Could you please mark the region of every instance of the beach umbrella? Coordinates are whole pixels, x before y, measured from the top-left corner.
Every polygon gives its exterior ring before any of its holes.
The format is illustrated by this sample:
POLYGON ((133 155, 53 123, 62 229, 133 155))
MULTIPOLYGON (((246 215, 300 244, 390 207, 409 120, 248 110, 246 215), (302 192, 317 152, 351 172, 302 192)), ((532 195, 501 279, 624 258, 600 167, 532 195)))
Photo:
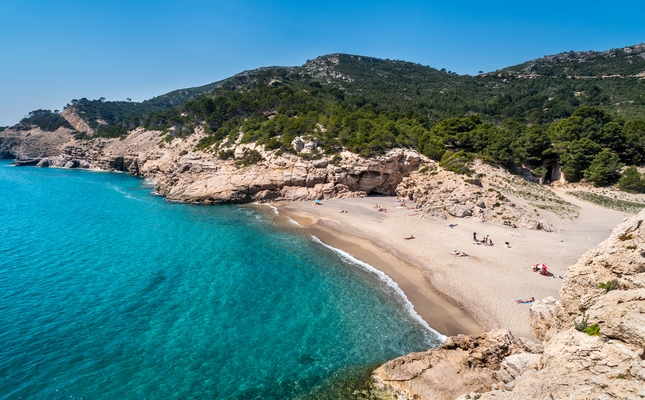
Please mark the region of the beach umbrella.
POLYGON ((545 264, 543 263, 539 263, 535 265, 535 267, 540 269, 547 270, 548 268, 549 267, 545 264))

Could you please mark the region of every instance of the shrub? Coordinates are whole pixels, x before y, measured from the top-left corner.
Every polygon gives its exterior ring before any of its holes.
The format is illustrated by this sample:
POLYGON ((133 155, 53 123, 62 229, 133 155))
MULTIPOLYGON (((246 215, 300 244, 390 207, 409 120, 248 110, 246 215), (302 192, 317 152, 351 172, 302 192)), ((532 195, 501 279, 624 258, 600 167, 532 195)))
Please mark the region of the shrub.
POLYGON ((623 166, 617 154, 607 149, 604 149, 594 157, 589 167, 584 172, 584 177, 590 180, 597 186, 602 186, 614 183, 617 181, 620 176, 619 170, 623 166))
POLYGON ((471 155, 462 150, 458 152, 446 151, 443 155, 440 162, 441 167, 447 170, 458 174, 471 176, 472 172, 468 167, 468 164, 475 158, 471 155))
POLYGON ((244 157, 236 162, 237 166, 243 167, 254 164, 258 163, 258 162, 263 160, 263 158, 260 153, 256 150, 250 150, 244 157))
POLYGON ((625 169, 622 174, 618 182, 618 187, 622 190, 627 192, 636 193, 645 193, 645 175, 639 173, 635 166, 630 167, 625 169))
POLYGON ((599 283, 599 288, 601 289, 605 289, 606 293, 612 290, 614 290, 618 289, 618 281, 615 279, 604 283, 603 282, 599 283))
POLYGON ((234 157, 234 151, 231 149, 225 149, 227 150, 222 150, 218 152, 218 158, 222 160, 227 160, 233 157, 234 157))
POLYGON ((584 331, 588 326, 588 316, 583 313, 582 316, 581 320, 578 322, 576 318, 573 322, 573 323, 575 327, 578 331, 584 331))
POLYGON ((584 329, 584 332, 588 334, 590 336, 600 336, 600 327, 597 325, 599 324, 594 324, 584 329))

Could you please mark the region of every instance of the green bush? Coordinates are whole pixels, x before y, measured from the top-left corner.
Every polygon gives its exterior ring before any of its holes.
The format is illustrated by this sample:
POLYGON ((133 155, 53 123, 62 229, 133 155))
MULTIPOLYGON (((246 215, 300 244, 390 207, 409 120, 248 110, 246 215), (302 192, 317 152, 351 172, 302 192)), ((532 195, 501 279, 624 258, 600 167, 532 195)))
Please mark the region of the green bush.
POLYGON ((645 193, 645 175, 638 172, 637 168, 634 165, 625 169, 622 174, 618 182, 618 187, 622 190, 627 192, 636 193, 645 193))
POLYGON ((234 157, 234 151, 231 149, 226 149, 224 150, 220 150, 218 153, 218 158, 222 160, 227 160, 234 157))
POLYGON ((584 332, 588 334, 590 336, 601 336, 600 333, 600 326, 599 328, 598 324, 593 324, 584 329, 584 332))
POLYGON ((608 149, 604 149, 594 157, 589 167, 584 172, 584 177, 592 182, 597 186, 603 186, 614 183, 617 181, 620 176, 619 170, 623 166, 617 154, 608 149))
POLYGON ((473 161, 474 158, 473 155, 469 154, 464 151, 454 152, 447 150, 443 155, 439 164, 443 168, 447 170, 458 174, 470 176, 474 171, 470 170, 468 164, 473 161))
POLYGON ((263 158, 260 153, 256 150, 253 149, 248 152, 244 157, 236 162, 237 166, 244 167, 250 165, 255 164, 263 160, 263 158))
POLYGON ((615 279, 607 282, 603 282, 599 283, 599 288, 601 289, 605 289, 606 293, 610 291, 618 289, 618 281, 615 279))
POLYGON ((588 317, 584 312, 580 321, 580 322, 574 319, 573 323, 575 327, 578 331, 583 331, 588 328, 588 317))

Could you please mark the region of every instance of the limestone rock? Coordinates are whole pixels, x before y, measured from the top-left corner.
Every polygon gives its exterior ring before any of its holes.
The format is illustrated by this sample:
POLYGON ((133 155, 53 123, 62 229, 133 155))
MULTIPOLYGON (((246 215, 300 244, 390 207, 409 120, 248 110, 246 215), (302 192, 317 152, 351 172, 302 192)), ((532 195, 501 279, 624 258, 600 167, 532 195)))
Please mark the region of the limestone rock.
POLYGON ((538 340, 547 341, 550 337, 550 332, 555 322, 555 310, 559 302, 552 297, 547 297, 541 300, 536 300, 531 306, 529 310, 529 322, 535 336, 538 340))
POLYGON ((94 130, 89 126, 87 122, 81 118, 73 107, 66 107, 61 114, 62 117, 65 118, 74 129, 79 132, 83 132, 92 135, 94 130))
POLYGON ((468 207, 465 205, 457 204, 447 208, 448 213, 453 216, 460 218, 466 217, 472 215, 472 213, 468 207))
POLYGON ((305 148, 305 142, 302 137, 296 137, 291 143, 295 151, 299 153, 305 148))
POLYGON ((493 386, 505 385, 511 382, 524 371, 536 369, 541 355, 530 354, 525 346, 507 330, 497 330, 485 334, 474 336, 460 335, 448 338, 440 348, 422 353, 413 353, 393 360, 378 368, 373 375, 375 386, 392 393, 400 399, 453 399, 464 393, 489 391, 493 386))

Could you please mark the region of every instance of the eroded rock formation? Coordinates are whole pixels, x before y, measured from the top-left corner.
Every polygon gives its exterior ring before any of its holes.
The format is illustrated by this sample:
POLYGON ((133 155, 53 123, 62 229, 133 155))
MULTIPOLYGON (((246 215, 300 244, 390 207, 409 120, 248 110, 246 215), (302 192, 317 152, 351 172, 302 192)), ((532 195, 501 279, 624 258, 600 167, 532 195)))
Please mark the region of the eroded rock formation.
MULTIPOLYGON (((421 207, 428 216, 441 217, 455 217, 459 218, 470 217, 480 222, 491 221, 502 221, 531 229, 554 231, 553 225, 535 215, 531 215, 531 210, 521 206, 516 201, 512 201, 510 197, 518 198, 507 192, 527 193, 523 190, 509 190, 528 182, 512 174, 499 166, 495 166, 476 160, 472 165, 473 170, 471 175, 460 175, 442 168, 434 161, 427 161, 424 167, 403 179, 396 192, 399 196, 413 200, 421 207)), ((538 184, 530 186, 537 190, 541 188, 538 184)))
POLYGON ((331 163, 331 159, 327 157, 307 161, 300 157, 287 153, 279 155, 252 144, 236 144, 230 150, 234 155, 230 160, 223 160, 211 153, 194 149, 201 136, 197 134, 185 139, 162 136, 160 132, 138 129, 123 139, 108 139, 76 140, 69 134, 35 132, 31 137, 19 132, 4 132, 0 141, 0 149, 5 148, 6 153, 31 160, 35 159, 40 167, 83 168, 122 171, 152 179, 156 184, 156 191, 170 199, 198 203, 238 203, 281 199, 292 200, 307 200, 327 198, 364 196, 372 192, 390 195, 394 194, 401 180, 419 167, 424 159, 415 152, 401 149, 392 150, 383 156, 367 159, 345 151, 331 163), (258 151, 262 158, 250 165, 240 166, 250 150, 258 151))

